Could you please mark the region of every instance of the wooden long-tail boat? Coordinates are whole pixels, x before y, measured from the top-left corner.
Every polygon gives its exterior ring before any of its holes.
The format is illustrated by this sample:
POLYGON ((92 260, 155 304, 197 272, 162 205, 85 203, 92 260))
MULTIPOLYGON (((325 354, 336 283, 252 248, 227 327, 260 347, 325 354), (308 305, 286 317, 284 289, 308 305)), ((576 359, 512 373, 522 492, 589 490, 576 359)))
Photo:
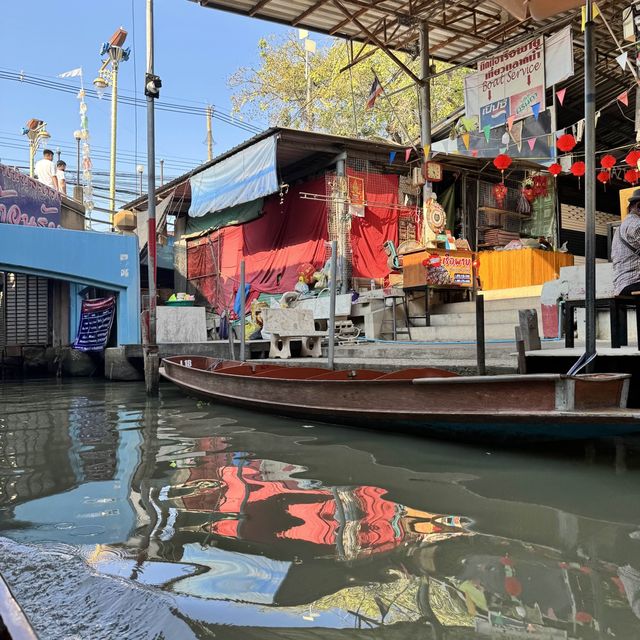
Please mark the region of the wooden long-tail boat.
POLYGON ((626 410, 630 374, 588 374, 571 376, 556 374, 479 376, 461 376, 445 370, 432 368, 413 368, 389 372, 361 369, 337 371, 308 366, 294 367, 263 363, 245 363, 198 356, 174 356, 162 360, 161 375, 188 392, 223 403, 308 420, 386 430, 407 430, 469 439, 490 437, 508 440, 514 438, 541 439, 568 439, 600 437, 640 432, 640 410, 626 410))

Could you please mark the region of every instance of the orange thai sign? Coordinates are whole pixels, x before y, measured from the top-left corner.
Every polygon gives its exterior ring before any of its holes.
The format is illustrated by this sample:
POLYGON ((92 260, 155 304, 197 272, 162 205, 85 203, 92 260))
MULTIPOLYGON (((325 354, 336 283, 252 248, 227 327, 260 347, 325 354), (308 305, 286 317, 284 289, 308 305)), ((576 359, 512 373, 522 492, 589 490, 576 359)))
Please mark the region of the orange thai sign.
POLYGON ((436 250, 429 250, 430 257, 425 260, 426 276, 426 284, 433 286, 450 286, 471 287, 473 280, 473 259, 471 253, 463 252, 455 252, 436 250))
POLYGON ((365 196, 364 179, 360 177, 348 176, 349 214, 359 217, 364 217, 365 213, 365 196))

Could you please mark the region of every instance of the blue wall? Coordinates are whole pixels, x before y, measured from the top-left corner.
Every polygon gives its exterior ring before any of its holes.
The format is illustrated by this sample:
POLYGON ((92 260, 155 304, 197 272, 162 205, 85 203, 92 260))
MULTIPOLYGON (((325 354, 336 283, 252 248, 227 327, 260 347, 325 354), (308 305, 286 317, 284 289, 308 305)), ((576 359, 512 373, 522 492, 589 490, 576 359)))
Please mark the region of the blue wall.
MULTIPOLYGON (((94 286, 112 291, 117 294, 117 344, 140 344, 140 293, 137 237, 116 234, 22 226, 10 224, 0 224, 0 271, 12 271, 67 281, 86 286, 94 286)), ((72 296, 70 321, 74 333, 79 320, 79 306, 76 296, 72 296)), ((72 286, 72 294, 78 289, 72 286)))

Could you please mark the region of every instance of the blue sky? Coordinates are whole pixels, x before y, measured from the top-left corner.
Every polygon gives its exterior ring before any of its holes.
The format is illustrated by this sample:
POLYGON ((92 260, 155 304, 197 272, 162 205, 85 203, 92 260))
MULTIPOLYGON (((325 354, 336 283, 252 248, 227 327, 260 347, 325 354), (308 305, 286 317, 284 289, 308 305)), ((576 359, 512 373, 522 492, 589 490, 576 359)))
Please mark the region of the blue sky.
MULTIPOLYGON (((122 93, 142 95, 142 82, 146 63, 145 24, 145 0, 67 0, 58 3, 40 0, 31 3, 3 2, 0 47, 0 70, 32 74, 79 87, 78 78, 62 81, 55 78, 59 73, 82 66, 89 85, 100 67, 99 47, 120 25, 129 32, 126 45, 132 48, 131 58, 121 66, 119 85, 122 93)), ((230 113, 232 108, 226 79, 239 67, 257 63, 257 40, 269 34, 285 33, 285 27, 270 23, 204 8, 187 0, 155 0, 155 69, 163 83, 160 100, 201 105, 211 103, 230 113)), ((27 141, 20 133, 26 121, 33 117, 45 120, 52 137, 47 146, 60 149, 70 171, 68 178, 72 183, 76 163, 73 131, 79 127, 78 101, 73 95, 0 78, 0 163, 28 166, 27 141)), ((165 177, 175 177, 206 159, 206 124, 203 116, 156 112, 157 158, 165 158, 165 177)), ((121 105, 119 109, 118 142, 118 171, 133 173, 137 164, 146 165, 146 108, 121 105), (136 121, 137 125, 137 159, 136 154, 136 121)), ((107 172, 110 124, 110 101, 108 93, 103 100, 88 99, 88 112, 95 173, 107 172)), ((214 119, 215 155, 253 135, 214 119)), ((135 190, 133 178, 123 179, 117 186, 135 190)), ((106 176, 95 175, 98 183, 107 184, 106 176)), ((252 121, 253 126, 266 127, 268 123, 252 121)))

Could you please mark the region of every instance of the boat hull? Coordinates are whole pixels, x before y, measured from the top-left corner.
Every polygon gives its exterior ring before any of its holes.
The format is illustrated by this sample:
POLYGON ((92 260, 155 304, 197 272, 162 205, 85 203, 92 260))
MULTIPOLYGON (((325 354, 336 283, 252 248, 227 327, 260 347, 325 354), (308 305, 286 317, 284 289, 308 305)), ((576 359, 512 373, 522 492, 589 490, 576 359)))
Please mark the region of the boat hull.
POLYGON ((299 419, 389 431, 406 431, 467 440, 500 439, 504 440, 523 439, 533 440, 582 439, 640 432, 640 413, 618 409, 627 382, 624 375, 594 384, 578 381, 572 386, 573 400, 582 410, 558 411, 558 376, 506 376, 479 378, 442 377, 418 378, 403 377, 401 371, 387 379, 383 372, 356 372, 355 378, 348 378, 349 372, 325 372, 312 379, 302 377, 321 369, 241 365, 237 363, 226 363, 217 371, 207 370, 209 359, 184 357, 164 359, 161 372, 164 377, 190 393, 222 403, 299 419), (322 379, 334 375, 337 379, 322 379))

